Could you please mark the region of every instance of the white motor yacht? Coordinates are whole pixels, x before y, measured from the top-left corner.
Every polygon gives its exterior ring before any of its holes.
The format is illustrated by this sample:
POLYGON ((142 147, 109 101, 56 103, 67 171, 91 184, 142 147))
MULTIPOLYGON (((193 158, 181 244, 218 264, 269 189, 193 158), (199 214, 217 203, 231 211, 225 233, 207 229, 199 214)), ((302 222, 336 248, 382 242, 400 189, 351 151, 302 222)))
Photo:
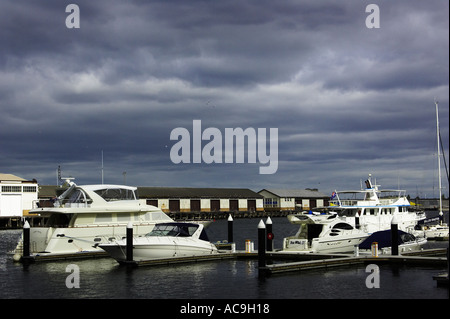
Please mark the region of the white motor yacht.
POLYGON ((449 238, 449 229, 448 225, 444 224, 439 224, 435 225, 432 225, 423 227, 424 237, 431 240, 448 240, 449 238))
MULTIPOLYGON (((157 224, 152 231, 145 235, 133 238, 133 261, 145 261, 160 258, 183 257, 215 254, 219 252, 214 244, 210 243, 203 225, 191 223, 165 223, 157 224)), ((126 249, 127 241, 124 239, 111 243, 98 245, 120 263, 126 260, 126 249)))
POLYGON ((345 217, 347 221, 353 225, 363 225, 369 234, 382 230, 390 229, 392 219, 395 215, 398 222, 398 229, 407 232, 412 233, 420 220, 424 220, 426 216, 424 212, 411 210, 411 205, 406 196, 406 190, 380 190, 378 185, 373 185, 370 173, 369 178, 365 182, 367 188, 357 191, 334 191, 330 203, 329 209, 336 212, 340 216, 345 217))
MULTIPOLYGON (((30 211, 30 214, 38 214, 44 217, 48 217, 45 227, 31 227, 30 232, 30 253, 34 256, 51 256, 84 253, 105 253, 102 249, 97 246, 101 243, 105 243, 122 239, 126 234, 126 227, 129 222, 133 222, 134 234, 143 235, 149 233, 157 223, 174 221, 157 207, 144 204, 139 201, 136 187, 117 185, 92 185, 78 186, 73 182, 69 180, 69 188, 55 200, 54 207, 37 208, 30 211)), ((21 238, 14 252, 14 260, 19 260, 22 254, 23 243, 21 238)))
POLYGON ((318 210, 288 215, 289 221, 294 224, 300 224, 300 228, 295 236, 285 238, 283 244, 283 250, 317 252, 321 253, 338 252, 352 252, 355 245, 359 244, 372 233, 383 230, 390 229, 392 219, 395 215, 398 222, 398 229, 410 233, 414 232, 417 223, 425 218, 425 212, 411 211, 409 202, 405 195, 406 191, 402 190, 379 190, 379 185, 372 185, 371 174, 365 182, 367 188, 357 191, 334 191, 329 206, 322 208, 322 213, 318 210))
POLYGON ((313 252, 318 253, 348 253, 354 251, 354 246, 363 242, 368 236, 367 232, 359 227, 354 227, 343 218, 334 213, 302 212, 304 213, 287 216, 291 223, 300 225, 298 232, 293 236, 284 238, 283 243, 283 251, 313 252))

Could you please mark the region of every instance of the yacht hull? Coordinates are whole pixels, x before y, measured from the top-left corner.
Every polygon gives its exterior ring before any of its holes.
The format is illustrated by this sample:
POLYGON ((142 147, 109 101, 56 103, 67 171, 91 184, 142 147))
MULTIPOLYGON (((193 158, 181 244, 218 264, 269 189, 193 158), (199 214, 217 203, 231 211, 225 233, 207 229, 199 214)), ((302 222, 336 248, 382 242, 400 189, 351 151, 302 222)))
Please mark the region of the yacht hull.
MULTIPOLYGON (((134 240, 133 243, 133 261, 143 261, 161 258, 184 257, 207 255, 214 254, 218 252, 216 247, 209 242, 187 238, 145 238, 141 237, 134 240)), ((119 241, 121 242, 99 245, 99 246, 109 254, 113 258, 119 262, 126 261, 126 240, 119 241)))
POLYGON ((289 238, 285 238, 284 243, 284 251, 312 252, 313 253, 350 253, 354 252, 356 246, 363 242, 369 235, 363 235, 365 236, 351 237, 347 237, 338 239, 334 237, 314 239, 309 246, 307 239, 289 238))
MULTIPOLYGON (((39 227, 32 227, 30 231, 30 253, 34 256, 54 256, 79 253, 105 253, 99 246, 99 244, 113 242, 121 240, 126 236, 126 226, 121 225, 119 226, 85 227, 67 228, 39 227)), ((136 235, 145 235, 153 229, 155 224, 134 226, 136 235)), ((17 247, 15 253, 21 254, 22 239, 17 247)))

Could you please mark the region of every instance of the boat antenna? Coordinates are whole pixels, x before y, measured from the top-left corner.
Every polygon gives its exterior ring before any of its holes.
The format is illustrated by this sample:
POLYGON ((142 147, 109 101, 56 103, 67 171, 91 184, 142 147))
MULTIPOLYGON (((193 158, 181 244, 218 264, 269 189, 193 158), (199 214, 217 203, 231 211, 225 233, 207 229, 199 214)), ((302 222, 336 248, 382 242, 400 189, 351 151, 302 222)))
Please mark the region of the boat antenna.
POLYGON ((101 166, 101 181, 103 185, 104 183, 104 166, 103 162, 104 164, 103 159, 103 149, 101 152, 102 165, 101 166))
POLYGON ((438 104, 438 100, 437 102, 435 98, 434 103, 435 101, 436 111, 436 121, 437 146, 438 154, 437 152, 438 162, 438 177, 439 197, 439 214, 442 223, 443 212, 442 209, 442 192, 441 177, 440 156, 441 156, 440 151, 440 136, 439 121, 438 104))

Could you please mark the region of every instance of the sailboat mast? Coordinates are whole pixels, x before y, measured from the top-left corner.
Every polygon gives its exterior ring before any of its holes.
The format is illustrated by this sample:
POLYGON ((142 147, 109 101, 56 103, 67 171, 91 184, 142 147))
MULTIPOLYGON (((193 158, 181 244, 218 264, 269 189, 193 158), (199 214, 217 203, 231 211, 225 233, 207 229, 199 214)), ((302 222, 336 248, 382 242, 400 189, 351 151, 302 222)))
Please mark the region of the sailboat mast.
MULTIPOLYGON (((439 122, 438 103, 439 102, 435 101, 436 109, 436 117, 437 137, 437 148, 438 166, 438 170, 439 198, 439 213, 440 217, 442 218, 443 214, 442 207, 442 193, 441 176, 440 157, 441 157, 440 150, 440 137, 439 122)), ((441 220, 442 223, 442 219, 441 218, 441 220)))

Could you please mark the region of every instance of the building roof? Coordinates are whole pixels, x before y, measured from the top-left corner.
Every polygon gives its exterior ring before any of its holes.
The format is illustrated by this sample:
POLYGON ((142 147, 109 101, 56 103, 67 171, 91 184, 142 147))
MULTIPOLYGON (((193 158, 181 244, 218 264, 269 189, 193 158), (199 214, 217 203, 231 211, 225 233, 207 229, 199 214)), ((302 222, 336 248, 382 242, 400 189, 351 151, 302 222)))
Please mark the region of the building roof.
POLYGON ((258 192, 259 193, 263 192, 261 191, 266 191, 278 197, 293 198, 326 198, 330 197, 320 192, 316 189, 264 189, 258 192))
POLYGON ((171 187, 138 187, 138 193, 140 198, 233 198, 237 199, 241 198, 264 198, 261 195, 248 189, 238 188, 193 188, 171 187))
POLYGON ((12 174, 6 174, 0 173, 0 181, 26 181, 26 180, 20 177, 16 176, 12 174))
MULTIPOLYGON (((248 189, 232 188, 193 188, 171 187, 137 187, 139 198, 143 199, 150 198, 154 199, 171 198, 177 199, 182 198, 212 198, 216 199, 221 198, 241 199, 246 198, 264 198, 261 195, 248 189)), ((66 188, 61 188, 57 186, 53 186, 39 185, 39 198, 52 198, 61 194, 66 188)))

